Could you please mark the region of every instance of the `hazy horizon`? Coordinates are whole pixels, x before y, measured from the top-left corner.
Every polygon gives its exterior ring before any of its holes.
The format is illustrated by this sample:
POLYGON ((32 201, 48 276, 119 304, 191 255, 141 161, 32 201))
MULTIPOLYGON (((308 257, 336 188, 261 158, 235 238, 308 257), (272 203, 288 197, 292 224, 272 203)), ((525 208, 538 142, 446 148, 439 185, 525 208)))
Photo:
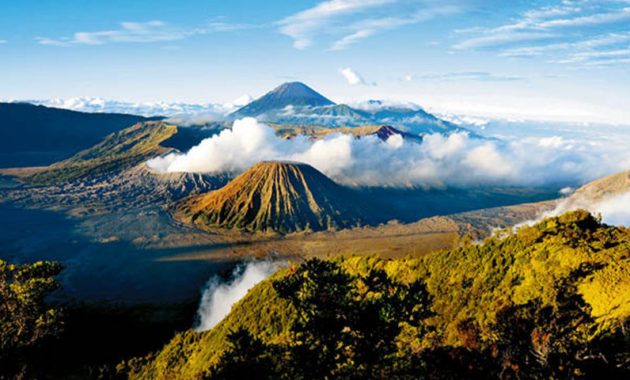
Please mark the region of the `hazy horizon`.
POLYGON ((0 21, 0 79, 4 85, 0 93, 0 99, 60 99, 90 97, 132 102, 230 103, 246 95, 256 98, 285 81, 302 81, 336 102, 348 103, 372 99, 411 101, 431 110, 461 115, 500 118, 617 124, 629 124, 630 72, 628 65, 630 58, 630 2, 625 0, 525 1, 502 2, 493 0, 403 0, 266 2, 264 7, 252 1, 217 3, 197 0, 175 3, 163 1, 139 1, 123 7, 118 1, 77 5, 73 0, 56 1, 22 1, 4 5, 0 21))

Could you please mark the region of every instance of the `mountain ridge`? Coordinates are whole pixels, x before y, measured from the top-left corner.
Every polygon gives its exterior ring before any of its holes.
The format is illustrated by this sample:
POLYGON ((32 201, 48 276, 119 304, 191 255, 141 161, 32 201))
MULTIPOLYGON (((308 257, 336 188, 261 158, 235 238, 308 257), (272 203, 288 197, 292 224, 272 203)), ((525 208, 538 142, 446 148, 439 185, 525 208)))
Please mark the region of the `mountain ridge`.
POLYGON ((353 107, 346 104, 337 104, 300 82, 291 82, 283 84, 227 116, 227 120, 233 120, 244 117, 254 117, 264 122, 301 126, 321 126, 330 128, 343 127, 355 127, 371 125, 390 125, 405 132, 416 134, 423 133, 440 133, 462 131, 467 131, 466 129, 439 118, 425 111, 420 107, 409 105, 392 105, 377 101, 370 101, 367 108, 353 107))
POLYGON ((113 172, 118 172, 132 167, 158 155, 165 153, 171 149, 159 145, 177 133, 177 127, 161 121, 147 121, 149 122, 138 123, 130 127, 111 134, 97 144, 76 154, 68 159, 58 162, 26 178, 31 184, 49 184, 78 179, 86 177, 98 178, 113 172))
POLYGON ((0 103, 0 128, 2 135, 0 142, 0 167, 19 167, 48 165, 71 156, 76 153, 97 143, 106 136, 124 129, 139 122, 149 121, 158 119, 126 114, 106 113, 96 114, 53 108, 25 103, 0 103))

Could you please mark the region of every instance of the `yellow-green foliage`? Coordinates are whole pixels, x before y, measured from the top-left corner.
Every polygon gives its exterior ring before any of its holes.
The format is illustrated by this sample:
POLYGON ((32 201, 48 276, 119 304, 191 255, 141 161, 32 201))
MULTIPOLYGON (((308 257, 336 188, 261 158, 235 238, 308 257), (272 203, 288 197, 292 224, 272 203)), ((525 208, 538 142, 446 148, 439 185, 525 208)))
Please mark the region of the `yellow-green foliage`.
POLYGON ((113 170, 121 170, 136 165, 166 150, 159 145, 177 132, 177 127, 161 122, 148 122, 140 123, 108 136, 100 143, 90 148, 80 152, 68 159, 53 165, 48 169, 37 173, 28 178, 31 183, 38 184, 46 184, 77 179, 89 175, 93 176, 107 173, 113 170))
MULTIPOLYGON (((55 278, 60 272, 62 268, 59 264, 52 262, 39 262, 17 265, 0 260, 0 368, 7 365, 7 361, 19 368, 18 363, 14 362, 19 356, 22 350, 32 348, 47 337, 56 335, 61 329, 60 311, 44 303, 44 299, 59 286, 55 278)), ((1 373, 0 378, 8 374, 1 373)))
MULTIPOLYGON (((577 282, 578 290, 590 308, 598 333, 604 334, 630 317, 630 230, 602 225, 586 211, 576 211, 545 220, 535 226, 522 228, 502 238, 490 238, 480 245, 465 242, 461 247, 446 251, 440 251, 422 257, 394 260, 375 257, 353 257, 336 259, 348 273, 364 275, 374 268, 382 269, 397 282, 408 283, 423 278, 433 299, 434 316, 425 323, 434 327, 433 332, 425 335, 422 342, 413 337, 415 333, 403 330, 397 341, 407 350, 417 350, 429 346, 464 346, 466 337, 460 330, 463 323, 475 326, 483 344, 491 344, 495 338, 493 327, 498 311, 513 305, 522 305, 538 299, 542 306, 556 307, 558 284, 580 268, 589 267, 591 271, 577 282)), ((243 326, 266 341, 284 340, 294 314, 285 301, 280 300, 268 280, 258 285, 234 308, 229 316, 213 330, 203 333, 188 332, 178 336, 143 368, 135 372, 136 377, 157 378, 190 378, 201 373, 212 365, 225 348, 224 340, 227 332, 243 326)))
POLYGON ((195 378, 206 371, 211 365, 216 364, 219 358, 225 349, 225 341, 228 333, 239 328, 245 328, 268 343, 280 343, 288 341, 290 328, 295 317, 293 308, 287 301, 279 299, 271 284, 271 280, 285 274, 284 270, 258 285, 249 292, 247 296, 234 305, 231 312, 227 317, 211 330, 204 332, 198 332, 191 330, 179 334, 160 351, 156 356, 130 362, 131 372, 130 377, 140 379, 188 379, 195 378))

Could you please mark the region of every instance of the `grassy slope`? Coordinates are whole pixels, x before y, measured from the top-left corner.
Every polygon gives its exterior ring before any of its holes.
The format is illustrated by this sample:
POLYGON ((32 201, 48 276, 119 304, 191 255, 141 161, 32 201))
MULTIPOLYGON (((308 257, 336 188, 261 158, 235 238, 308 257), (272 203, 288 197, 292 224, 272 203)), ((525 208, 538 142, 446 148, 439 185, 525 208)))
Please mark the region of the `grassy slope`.
POLYGON ((240 327, 254 328, 257 334, 268 342, 288 342, 291 324, 295 317, 294 311, 286 301, 279 299, 271 284, 272 279, 282 275, 285 271, 280 271, 269 279, 261 283, 248 292, 247 296, 234 305, 229 316, 211 330, 200 333, 191 330, 178 334, 156 355, 133 361, 131 366, 135 368, 129 378, 144 379, 190 379, 200 375, 208 368, 208 364, 217 363, 225 347, 224 342, 229 332, 240 327))
POLYGON ((96 177, 114 170, 120 170, 131 167, 156 155, 163 153, 166 149, 159 144, 177 133, 177 127, 160 121, 139 123, 131 127, 107 136, 102 142, 90 148, 80 152, 68 159, 55 164, 43 171, 37 172, 26 179, 33 184, 48 184, 82 178, 88 175, 96 177))
MULTIPOLYGON (((381 267, 391 276, 402 283, 424 277, 429 291, 434 297, 433 308, 437 315, 427 322, 437 327, 436 333, 427 335, 424 344, 457 346, 463 344, 457 330, 459 322, 472 318, 488 343, 493 339, 491 325, 499 308, 514 304, 523 304, 539 297, 545 305, 553 305, 555 297, 554 285, 585 263, 595 265, 599 268, 580 282, 578 288, 596 320, 599 332, 604 333, 630 316, 630 229, 602 226, 586 212, 579 211, 546 220, 532 227, 524 228, 502 239, 492 238, 479 245, 464 243, 461 248, 433 253, 423 257, 393 260, 374 257, 351 257, 339 260, 348 271, 358 273, 381 267)), ((201 333, 189 331, 176 336, 157 356, 146 359, 143 366, 139 361, 135 363, 131 378, 179 379, 194 378, 215 363, 225 348, 224 341, 228 331, 243 326, 267 341, 287 339, 287 334, 293 315, 285 302, 279 299, 271 286, 271 280, 266 280, 257 286, 233 308, 231 313, 214 329, 201 333)), ((282 271, 274 276, 283 276, 282 271)))

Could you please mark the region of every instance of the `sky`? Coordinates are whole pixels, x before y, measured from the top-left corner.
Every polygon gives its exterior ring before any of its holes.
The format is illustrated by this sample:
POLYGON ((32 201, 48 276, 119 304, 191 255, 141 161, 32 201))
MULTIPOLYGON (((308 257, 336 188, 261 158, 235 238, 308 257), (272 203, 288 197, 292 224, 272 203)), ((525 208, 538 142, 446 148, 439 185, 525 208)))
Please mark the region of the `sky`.
POLYGON ((435 111, 500 118, 620 124, 630 126, 630 0, 508 0, 379 0, 259 1, 167 0, 101 1, 76 0, 4 0, 0 6, 0 99, 36 99, 90 97, 142 102, 154 101, 204 103, 226 103, 246 95, 257 97, 285 81, 302 81, 336 102, 354 102, 369 99, 411 101, 435 111))

